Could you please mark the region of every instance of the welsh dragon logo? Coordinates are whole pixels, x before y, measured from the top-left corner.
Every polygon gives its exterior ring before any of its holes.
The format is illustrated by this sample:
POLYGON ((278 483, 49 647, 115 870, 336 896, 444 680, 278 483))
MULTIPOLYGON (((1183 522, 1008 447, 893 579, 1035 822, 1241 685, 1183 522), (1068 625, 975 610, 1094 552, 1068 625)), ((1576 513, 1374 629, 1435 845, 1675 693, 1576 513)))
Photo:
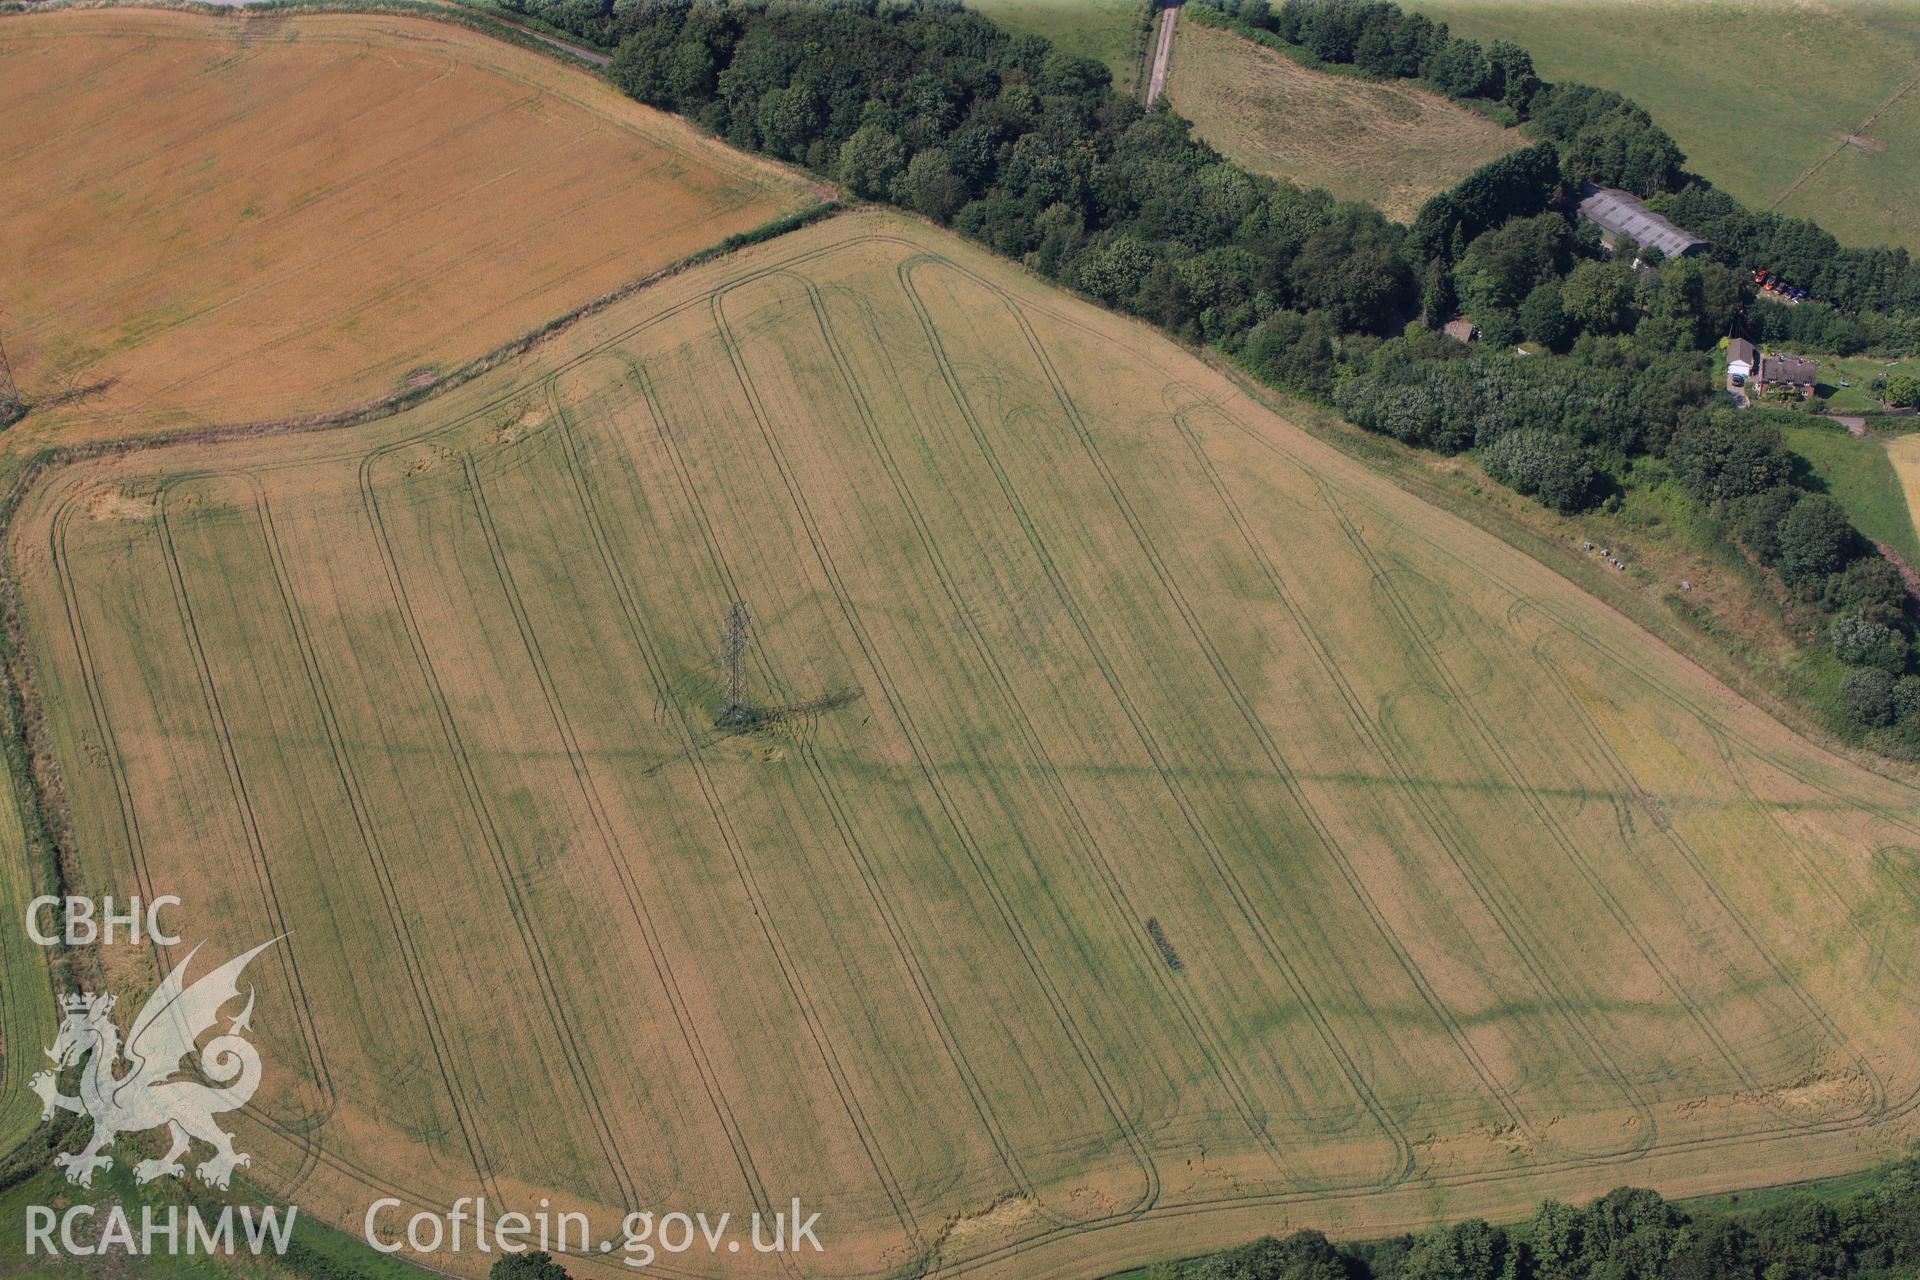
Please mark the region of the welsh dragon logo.
POLYGON ((244 1009, 230 1020, 226 1031, 200 1046, 200 1038, 214 1028, 223 1007, 239 997, 238 979, 248 964, 278 938, 245 953, 187 985, 186 974, 199 946, 173 968, 144 1005, 128 1033, 124 1050, 112 1016, 116 997, 84 993, 63 998, 64 1019, 53 1047, 46 1051, 55 1068, 39 1072, 29 1083, 43 1103, 42 1122, 51 1121, 57 1109, 89 1116, 94 1124, 91 1140, 80 1153, 61 1153, 53 1160, 71 1183, 90 1187, 94 1171, 111 1167, 110 1148, 119 1134, 168 1127, 172 1146, 162 1158, 140 1160, 133 1170, 139 1183, 186 1172, 181 1161, 195 1139, 214 1147, 214 1154, 195 1169, 201 1182, 226 1190, 234 1168, 250 1164, 250 1157, 234 1150, 232 1137, 216 1125, 214 1116, 246 1105, 260 1084, 261 1064, 257 1050, 244 1037, 255 1004, 251 989, 244 1009), (58 1092, 57 1073, 84 1060, 77 1097, 58 1092), (200 1072, 212 1085, 188 1077, 182 1067, 188 1057, 197 1057, 200 1072), (129 1069, 115 1075, 123 1057, 129 1069))

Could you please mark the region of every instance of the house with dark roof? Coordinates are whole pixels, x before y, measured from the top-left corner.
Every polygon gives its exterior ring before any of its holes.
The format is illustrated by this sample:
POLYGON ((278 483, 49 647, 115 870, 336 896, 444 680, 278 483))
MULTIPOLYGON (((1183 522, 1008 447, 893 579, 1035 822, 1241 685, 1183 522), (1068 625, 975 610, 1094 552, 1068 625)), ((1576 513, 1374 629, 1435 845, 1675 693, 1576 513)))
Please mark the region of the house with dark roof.
POLYGON ((1803 399, 1812 394, 1817 380, 1817 363, 1811 359, 1786 353, 1768 353, 1761 356, 1754 382, 1762 395, 1781 387, 1790 387, 1803 399))
POLYGON ((1752 375, 1756 358, 1755 348, 1749 340, 1736 338, 1729 341, 1727 349, 1727 363, 1729 375, 1735 378, 1744 380, 1752 375))
POLYGON ((1705 248, 1708 242, 1693 235, 1662 216, 1649 210, 1631 193, 1617 189, 1603 188, 1588 184, 1579 205, 1582 216, 1595 223, 1604 231, 1629 238, 1638 246, 1658 248, 1666 258, 1678 258, 1705 248))

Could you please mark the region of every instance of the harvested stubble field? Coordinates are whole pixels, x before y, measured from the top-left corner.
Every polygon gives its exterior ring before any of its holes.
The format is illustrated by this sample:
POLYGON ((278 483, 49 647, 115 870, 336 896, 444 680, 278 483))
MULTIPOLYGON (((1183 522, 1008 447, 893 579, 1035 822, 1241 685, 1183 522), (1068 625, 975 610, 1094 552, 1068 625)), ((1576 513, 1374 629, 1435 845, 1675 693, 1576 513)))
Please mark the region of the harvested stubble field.
MULTIPOLYGON (((1676 1195, 1840 1172, 1912 1139, 1919 1091, 1920 794, 1812 747, 1554 573, 1321 444, 1149 330, 1063 296, 951 236, 884 215, 845 216, 670 279, 424 407, 353 432, 182 445, 65 465, 31 492, 7 540, 87 890, 181 894, 185 935, 226 953, 290 932, 256 968, 269 1076, 241 1128, 258 1178, 315 1213, 355 1224, 376 1195, 439 1208, 475 1191, 520 1208, 547 1189, 609 1221, 625 1205, 743 1211, 803 1197, 829 1249, 805 1274, 1083 1275, 1304 1223, 1358 1234, 1645 1181, 1676 1195), (755 735, 718 733, 717 632, 735 598, 759 620, 748 671, 762 704, 837 703, 755 735)), ((687 1255, 687 1273, 738 1274, 743 1260, 687 1255)), ((621 1275, 613 1260, 577 1258, 578 1275, 621 1275)))
POLYGON ((0 332, 26 394, 45 403, 70 389, 110 382, 106 391, 31 416, 26 429, 64 439, 329 411, 376 399, 464 362, 620 285, 813 200, 804 182, 720 146, 680 121, 637 104, 575 68, 461 27, 413 18, 345 14, 205 16, 201 14, 103 9, 0 18, 0 118, 38 127, 10 130, 0 148, 10 198, 0 203, 0 332))
POLYGON ((1424 89, 1397 82, 1377 82, 1311 69, 1232 31, 1193 21, 1181 25, 1166 93, 1173 108, 1195 122, 1195 134, 1246 168, 1307 187, 1322 186, 1339 198, 1372 202, 1397 221, 1410 222, 1426 198, 1450 187, 1469 172, 1524 143, 1522 135, 1424 89))

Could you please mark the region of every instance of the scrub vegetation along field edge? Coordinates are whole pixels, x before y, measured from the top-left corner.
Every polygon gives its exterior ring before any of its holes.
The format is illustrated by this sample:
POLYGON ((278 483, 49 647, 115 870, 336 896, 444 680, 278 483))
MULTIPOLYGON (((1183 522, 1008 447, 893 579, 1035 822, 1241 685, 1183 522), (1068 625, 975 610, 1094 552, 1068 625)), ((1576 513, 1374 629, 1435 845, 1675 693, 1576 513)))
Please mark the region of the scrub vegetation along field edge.
MULTIPOLYGON (((1356 1236, 1650 1180, 1679 1195, 1855 1168, 1910 1141, 1920 1089, 1911 985, 1920 956, 1920 796, 1805 743, 1551 571, 1408 495, 1249 400, 1232 382, 1141 326, 1065 297, 949 234, 867 212, 833 219, 668 280, 585 320, 529 355, 389 421, 349 433, 188 444, 72 463, 38 484, 9 535, 52 753, 67 781, 83 891, 165 882, 187 901, 183 932, 230 954, 287 931, 262 977, 257 1027, 274 1070, 242 1131, 260 1181, 334 1222, 355 1223, 377 1193, 429 1208, 481 1190, 503 1207, 553 1194, 610 1222, 627 1206, 667 1202, 746 1212, 803 1192, 823 1215, 824 1275, 1080 1271, 1247 1239, 1285 1216, 1356 1236), (755 618, 743 733, 712 648, 732 601, 755 618)), ((170 956, 114 976, 143 991, 170 956)), ((616 1259, 576 1258, 576 1275, 621 1275, 616 1259)))

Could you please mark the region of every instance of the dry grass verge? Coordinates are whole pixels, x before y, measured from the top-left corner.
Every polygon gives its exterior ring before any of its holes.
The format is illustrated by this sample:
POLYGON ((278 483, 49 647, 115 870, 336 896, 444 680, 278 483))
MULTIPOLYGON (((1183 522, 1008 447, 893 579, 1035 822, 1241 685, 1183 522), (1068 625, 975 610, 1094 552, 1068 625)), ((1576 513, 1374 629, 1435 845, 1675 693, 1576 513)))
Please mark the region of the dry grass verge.
POLYGON ((1167 93, 1172 107, 1195 122, 1197 135, 1231 159, 1252 170, 1308 187, 1323 186, 1337 197, 1372 202, 1394 219, 1408 223, 1426 198, 1449 187, 1477 167, 1522 144, 1522 135, 1426 90, 1402 83, 1378 83, 1309 69, 1234 32, 1197 21, 1181 24, 1167 93))

